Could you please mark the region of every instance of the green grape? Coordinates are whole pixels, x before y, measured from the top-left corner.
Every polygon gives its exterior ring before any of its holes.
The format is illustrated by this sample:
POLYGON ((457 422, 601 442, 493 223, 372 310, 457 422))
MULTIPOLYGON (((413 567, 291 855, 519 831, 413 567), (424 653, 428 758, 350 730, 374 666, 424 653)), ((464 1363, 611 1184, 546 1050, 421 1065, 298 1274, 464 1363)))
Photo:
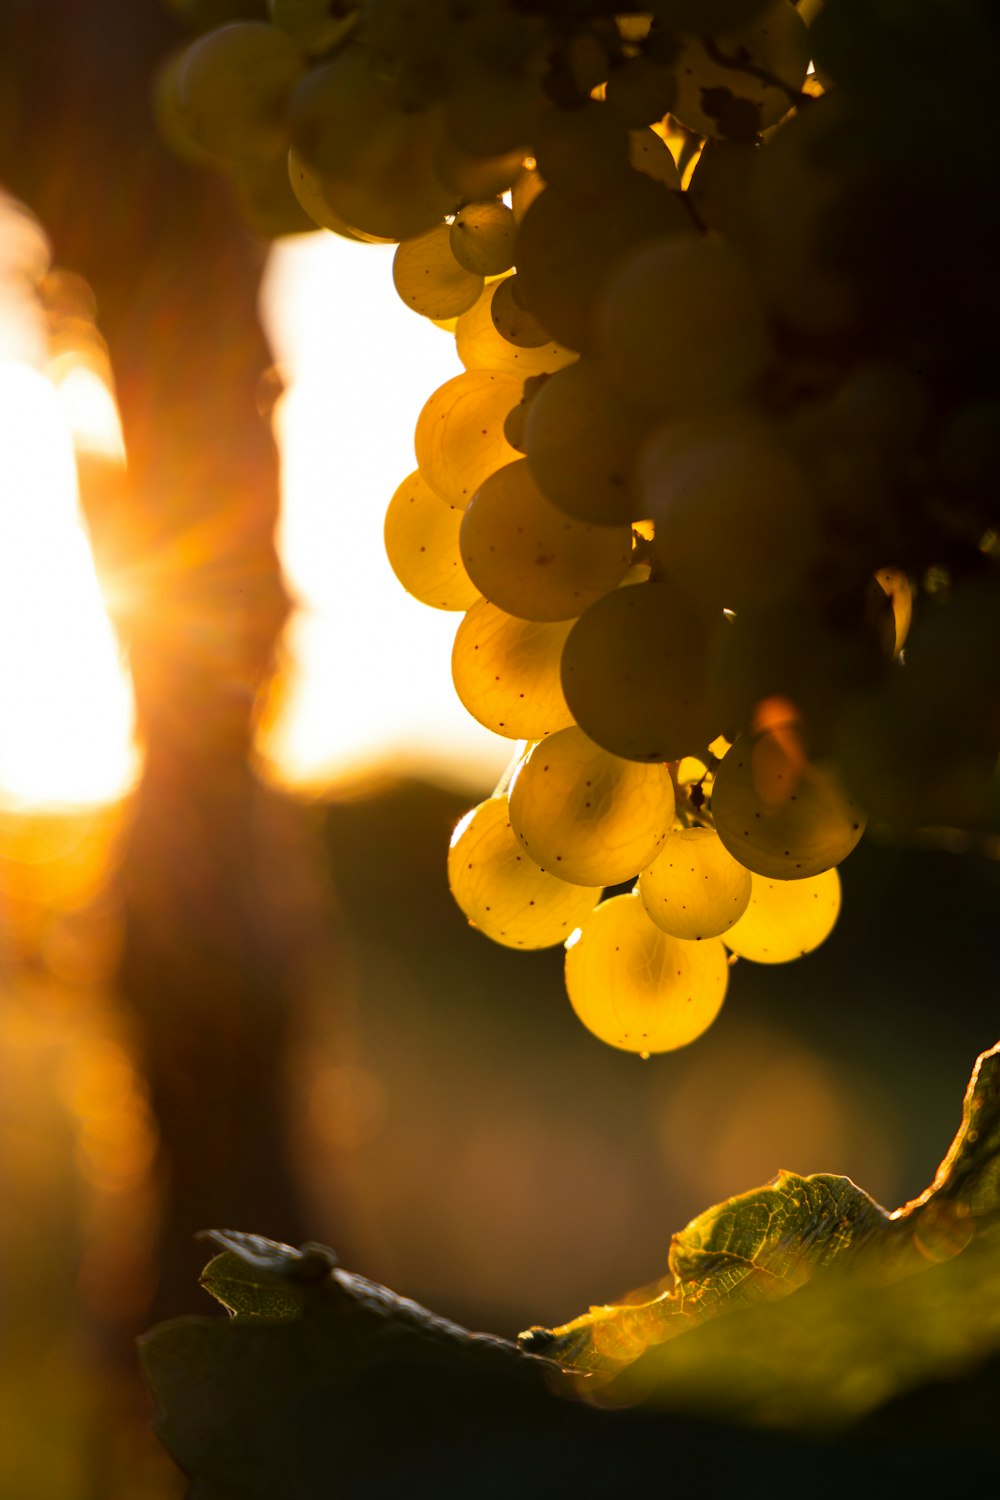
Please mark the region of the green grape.
POLYGON ((653 862, 673 824, 675 805, 673 784, 667 767, 623 760, 604 751, 575 726, 554 733, 533 748, 518 767, 509 790, 511 824, 519 840, 535 861, 560 878, 582 885, 615 885, 653 862))
POLYGON ((517 152, 522 156, 533 137, 538 118, 546 103, 540 83, 550 36, 548 23, 540 18, 516 14, 509 7, 489 4, 470 14, 461 28, 453 33, 457 51, 448 93, 443 103, 443 135, 472 157, 495 157, 517 152))
POLYGON ((520 224, 516 246, 516 260, 527 303, 544 326, 564 345, 582 351, 590 350, 592 342, 592 313, 596 295, 618 260, 642 240, 664 235, 692 233, 692 223, 679 197, 645 175, 628 168, 598 190, 574 192, 547 186, 528 207, 520 224))
POLYGON ((631 479, 635 453, 649 426, 649 413, 622 398, 595 360, 582 359, 548 378, 532 398, 525 425, 525 448, 533 474, 541 489, 555 505, 576 519, 601 524, 627 523, 641 515, 641 503, 631 479))
POLYGON ((624 758, 645 761, 676 760, 687 754, 699 754, 716 735, 720 728, 707 701, 705 687, 706 664, 713 636, 725 622, 721 612, 711 613, 666 582, 648 582, 615 589, 594 603, 573 626, 563 655, 562 682, 569 708, 581 728, 604 749, 624 758))
POLYGON ((819 946, 829 935, 836 923, 841 903, 841 885, 838 870, 832 868, 815 876, 792 881, 753 876, 749 905, 737 923, 724 934, 724 944, 741 958, 760 963, 784 963, 805 955, 819 946))
POLYGON ((755 386, 774 357, 760 297, 749 269, 737 252, 718 236, 696 237, 676 235, 640 246, 619 264, 599 304, 596 338, 598 351, 623 395, 650 408, 676 414, 725 407, 755 386))
POLYGON ((658 21, 663 27, 706 35, 716 31, 743 25, 755 19, 772 4, 774 0, 655 0, 654 10, 658 21))
MULTIPOLYGON (((734 728, 750 727, 760 704, 776 697, 790 701, 803 721, 814 753, 831 743, 845 700, 885 680, 887 663, 881 639, 867 624, 864 594, 859 590, 849 614, 842 599, 836 618, 826 619, 813 606, 812 600, 769 611, 742 611, 717 638, 708 671, 708 689, 720 722, 734 728)), ((886 604, 885 626, 895 628, 892 608, 886 604)), ((884 604, 886 598, 876 583, 875 589, 884 604)))
POLYGON ((856 845, 865 828, 866 816, 843 787, 833 767, 806 759, 795 741, 770 730, 752 738, 740 736, 722 760, 714 780, 711 811, 716 830, 731 855, 753 872, 770 879, 795 880, 814 876, 842 862, 856 845))
POLYGON ((753 177, 761 157, 761 148, 753 142, 708 140, 702 149, 687 186, 688 198, 699 220, 707 229, 719 232, 739 242, 747 238, 753 177))
POLYGON ((556 621, 575 617, 620 582, 631 563, 632 537, 629 526, 607 527, 575 521, 553 506, 537 486, 526 459, 519 459, 492 474, 480 487, 465 511, 460 531, 460 548, 466 571, 483 595, 506 612, 529 620, 556 621))
POLYGON ((649 916, 658 927, 676 938, 699 941, 725 934, 741 919, 751 898, 751 873, 728 853, 715 830, 707 827, 673 829, 655 862, 640 874, 638 884, 640 898, 649 916))
POLYGON ((513 248, 516 227, 512 210, 497 198, 483 201, 468 203, 460 209, 450 227, 450 246, 455 259, 468 271, 483 277, 500 275, 509 270, 513 263, 513 248))
POLYGON ((775 0, 752 19, 712 35, 691 35, 684 36, 673 68, 678 90, 671 112, 683 124, 700 135, 748 140, 774 125, 788 113, 805 81, 810 54, 809 30, 788 0, 775 0))
POLYGON ((642 55, 626 58, 610 72, 607 79, 605 97, 608 107, 616 111, 632 129, 650 125, 661 120, 672 107, 676 94, 676 82, 670 69, 657 65, 642 55))
POLYGON ((479 598, 479 592, 469 578, 459 554, 459 534, 462 512, 441 499, 430 489, 417 471, 407 477, 396 489, 386 513, 384 527, 384 545, 390 565, 405 589, 424 604, 443 610, 468 610, 479 598))
POLYGON ((326 63, 312 69, 300 83, 291 100, 292 141, 302 162, 316 174, 325 200, 347 224, 367 234, 395 241, 428 231, 456 207, 457 193, 438 177, 433 156, 439 131, 439 119, 432 110, 406 110, 400 103, 392 81, 373 50, 351 42, 326 63))
POLYGON ((493 472, 520 457, 503 436, 504 418, 522 395, 523 381, 511 375, 487 370, 472 370, 452 378, 432 394, 419 415, 414 438, 417 463, 422 477, 443 500, 464 510, 479 487, 493 472))
POLYGON ((242 217, 252 231, 268 238, 315 231, 315 221, 303 208, 292 189, 286 160, 278 160, 231 169, 230 176, 242 217))
POLYGON ((533 146, 537 169, 549 185, 572 192, 591 189, 605 179, 613 179, 625 168, 629 155, 629 138, 626 124, 619 114, 595 100, 586 99, 581 108, 573 110, 552 109, 541 118, 536 131, 533 146))
POLYGON ((533 158, 527 158, 511 187, 511 206, 516 225, 520 225, 530 206, 546 187, 545 181, 538 170, 533 158))
POLYGON ((510 616, 483 598, 472 605, 456 632, 451 661, 452 677, 458 697, 472 717, 497 734, 514 739, 537 741, 574 723, 565 701, 560 678, 561 653, 572 622, 533 622, 510 616))
POLYGON ((596 905, 602 889, 572 885, 545 872, 530 859, 511 830, 506 796, 495 796, 477 805, 460 822, 453 833, 448 858, 448 875, 452 896, 470 922, 494 941, 515 948, 539 949, 563 943, 596 905))
POLYGON ((457 262, 452 253, 449 224, 441 223, 427 233, 401 242, 394 255, 392 272, 394 285, 401 300, 419 314, 438 321, 455 318, 472 306, 482 293, 484 284, 482 275, 471 272, 457 262))
POLYGON ((199 38, 188 47, 177 63, 176 88, 187 131, 200 147, 223 162, 235 164, 270 161, 285 155, 289 142, 287 114, 290 99, 304 71, 298 49, 284 31, 264 22, 244 21, 230 23, 199 38))
POLYGON ((302 51, 317 55, 330 51, 348 36, 357 24, 361 8, 361 2, 344 5, 338 0, 268 0, 268 11, 273 22, 288 34, 302 51))
POLYGON ((179 49, 168 55, 157 69, 153 79, 151 94, 151 108, 158 132, 172 153, 182 161, 195 166, 219 168, 221 164, 216 156, 206 150, 191 133, 191 120, 180 93, 180 71, 186 57, 186 49, 179 49))
POLYGON ((641 511, 654 521, 656 554, 666 575, 707 604, 734 610, 765 609, 785 603, 806 592, 819 549, 818 526, 808 479, 765 421, 749 413, 736 411, 666 423, 652 432, 639 453, 638 468, 641 511))
POLYGON ((633 169, 648 176, 669 189, 679 191, 681 187, 681 179, 673 156, 662 136, 650 128, 629 130, 628 160, 633 169))
POLYGON ((334 207, 327 196, 323 179, 292 146, 288 154, 288 177, 293 194, 300 206, 314 224, 353 241, 368 243, 391 244, 393 240, 363 232, 348 223, 334 207))
POLYGON ((551 340, 533 348, 521 348, 508 342, 497 329, 492 314, 493 300, 502 281, 486 284, 477 304, 459 317, 455 331, 456 349, 462 363, 468 369, 489 369, 527 377, 554 372, 578 360, 578 354, 551 340))
POLYGON ((722 1006, 728 983, 729 967, 723 943, 718 937, 695 944, 668 935, 650 920, 637 893, 632 892, 603 901, 582 923, 579 933, 567 943, 565 969, 566 987, 573 1009, 585 1027, 608 1045, 643 1055, 673 1050, 693 1041, 711 1025, 722 1006))
POLYGON ((519 277, 515 274, 505 278, 497 284, 490 308, 491 317, 497 331, 506 342, 522 349, 535 349, 546 345, 552 341, 549 332, 524 304, 519 277))

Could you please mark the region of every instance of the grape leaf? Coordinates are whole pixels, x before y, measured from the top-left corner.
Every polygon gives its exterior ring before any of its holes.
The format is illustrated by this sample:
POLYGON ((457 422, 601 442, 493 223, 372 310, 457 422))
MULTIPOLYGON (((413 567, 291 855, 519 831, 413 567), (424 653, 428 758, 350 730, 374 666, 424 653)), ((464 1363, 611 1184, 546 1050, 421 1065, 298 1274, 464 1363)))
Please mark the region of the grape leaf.
POLYGON ((708 1209, 672 1238, 668 1262, 673 1284, 654 1297, 597 1307, 555 1330, 533 1328, 521 1336, 522 1347, 579 1370, 607 1374, 639 1357, 649 1346, 663 1342, 705 1320, 764 1298, 786 1295, 836 1263, 848 1263, 858 1280, 891 1281, 963 1250, 980 1227, 1000 1212, 1000 1044, 979 1057, 966 1093, 959 1129, 929 1188, 915 1200, 890 1214, 847 1177, 780 1172, 772 1183, 708 1209))
POLYGON ((489 1335, 474 1334, 339 1266, 324 1247, 293 1248, 228 1231, 209 1236, 221 1252, 206 1270, 205 1285, 236 1316, 182 1318, 155 1329, 141 1341, 141 1357, 157 1401, 157 1432, 193 1481, 188 1500, 321 1500, 435 1496, 617 1496, 642 1483, 704 1484, 709 1453, 714 1491, 772 1498, 776 1465, 808 1473, 811 1496, 835 1495, 859 1483, 898 1488, 907 1474, 927 1488, 995 1478, 994 1417, 1000 1389, 1000 1046, 980 1059, 967 1092, 961 1127, 932 1184, 919 1198, 890 1215, 846 1178, 781 1174, 775 1182, 710 1209, 674 1239, 671 1254, 674 1288, 649 1302, 596 1311, 531 1346, 558 1355, 559 1365, 489 1335))

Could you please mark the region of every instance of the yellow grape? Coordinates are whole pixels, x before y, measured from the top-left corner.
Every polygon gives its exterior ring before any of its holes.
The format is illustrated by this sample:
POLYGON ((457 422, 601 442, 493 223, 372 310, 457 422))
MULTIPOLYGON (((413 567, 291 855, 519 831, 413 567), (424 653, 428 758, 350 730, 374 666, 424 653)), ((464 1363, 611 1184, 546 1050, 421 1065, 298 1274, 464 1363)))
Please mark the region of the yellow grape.
POLYGON ((673 66, 678 91, 670 112, 692 131, 705 136, 732 136, 737 124, 743 127, 740 133, 749 138, 775 124, 787 114, 805 80, 810 54, 808 27, 788 0, 773 0, 760 14, 709 39, 685 34, 673 66), (721 101, 718 114, 709 111, 716 98, 721 101), (709 55, 709 43, 714 43, 717 56, 709 55))
POLYGON ((831 768, 809 760, 786 745, 777 733, 767 732, 756 737, 739 736, 717 769, 712 795, 712 817, 721 840, 732 855, 755 874, 778 880, 796 880, 814 876, 840 863, 852 851, 863 833, 866 818, 831 768))
POLYGON ((330 201, 326 192, 323 178, 301 155, 293 145, 288 154, 288 175, 293 194, 303 210, 315 224, 348 239, 367 243, 390 244, 393 240, 363 232, 347 222, 330 201))
POLYGON ((716 234, 697 238, 681 233, 641 244, 620 261, 598 305, 596 343, 610 374, 625 397, 648 408, 675 414, 727 406, 750 389, 765 371, 773 356, 761 299, 749 269, 737 251, 716 234))
POLYGON ((483 290, 483 277, 468 270, 455 259, 451 249, 450 226, 443 222, 424 234, 402 241, 394 254, 392 272, 394 285, 402 301, 417 313, 435 320, 445 320, 459 316, 474 304, 483 290))
POLYGON ((672 936, 688 940, 700 940, 722 935, 742 918, 751 896, 751 873, 728 853, 715 831, 705 826, 673 830, 653 864, 639 874, 638 891, 647 913, 657 926, 672 936))
POLYGON ((522 458, 492 474, 477 491, 464 513, 460 533, 460 549, 467 572, 482 594, 508 613, 531 620, 562 620, 575 617, 618 584, 631 564, 632 536, 629 526, 595 526, 571 519, 544 496, 535 481, 527 460, 522 458))
POLYGON ((485 201, 468 203, 460 209, 449 229, 451 251, 457 261, 467 270, 482 276, 496 276, 508 270, 513 263, 513 246, 516 227, 512 210, 496 198, 485 201))
POLYGON ((675 806, 673 785, 666 765, 627 761, 602 750, 579 729, 571 726, 556 733, 534 746, 517 769, 509 793, 511 823, 517 837, 535 861, 561 878, 580 885, 612 885, 628 879, 653 862, 672 826, 675 806))
POLYGON ((617 755, 643 761, 665 761, 700 752, 717 733, 720 725, 705 693, 705 674, 711 646, 725 620, 721 611, 708 611, 666 580, 631 584, 608 592, 579 617, 567 641, 562 662, 563 688, 573 717, 596 742, 617 755))
POLYGON ((199 147, 228 164, 269 161, 283 156, 289 146, 288 103, 305 69, 298 49, 285 32, 264 22, 250 20, 230 23, 208 32, 190 44, 177 63, 176 86, 182 124, 199 147))
POLYGON ((443 610, 468 610, 481 596, 468 576, 459 553, 459 532, 463 512, 440 499, 416 470, 398 486, 387 509, 384 525, 384 544, 390 565, 405 589, 424 604, 443 610))
POLYGON ((679 191, 681 187, 681 179, 673 156, 662 137, 648 126, 630 130, 628 153, 630 166, 672 190, 679 191))
POLYGON ((749 904, 741 919, 723 936, 726 946, 742 958, 759 963, 781 963, 793 960, 814 950, 828 937, 836 923, 841 903, 841 885, 838 870, 832 868, 813 877, 795 881, 775 880, 754 874, 749 904))
POLYGON ((578 934, 568 941, 565 967, 566 987, 573 1009, 586 1028, 609 1045, 644 1055, 676 1049, 693 1041, 709 1027, 721 1008, 728 982, 729 967, 723 942, 716 937, 697 944, 670 936, 650 920, 636 891, 604 901, 585 919, 578 934))
POLYGON ((808 477, 768 422, 749 411, 732 410, 667 421, 653 429, 640 450, 637 467, 642 513, 654 521, 656 554, 667 577, 704 602, 736 611, 766 609, 785 603, 807 590, 819 551, 819 525, 813 491, 808 477))
POLYGON ((672 233, 693 234, 693 224, 678 195, 629 166, 612 181, 589 191, 547 187, 529 205, 519 226, 516 248, 516 263, 530 309, 557 340, 582 352, 592 347, 592 324, 595 296, 617 261, 639 241, 672 233))
POLYGON ((426 232, 456 207, 458 193, 440 180, 435 168, 434 145, 440 127, 432 111, 408 111, 382 61, 371 48, 350 41, 330 59, 308 71, 291 100, 292 143, 322 183, 323 198, 344 221, 365 233, 396 241, 426 232))
POLYGON ((552 502, 572 517, 601 524, 629 522, 640 514, 636 488, 631 479, 635 452, 650 426, 649 412, 622 398, 595 360, 582 358, 543 383, 533 399, 525 427, 525 451, 538 484, 552 502))
POLYGON ((452 895, 471 923, 495 941, 510 947, 538 949, 564 942, 597 903, 602 889, 574 886, 545 872, 530 859, 511 830, 506 797, 495 796, 479 804, 460 821, 453 834, 448 859, 448 874, 452 895))
POLYGON ((497 329, 492 314, 493 300, 502 281, 486 284, 478 302, 459 317, 455 330, 456 350, 465 369, 487 369, 526 377, 555 372, 576 361, 579 355, 552 340, 533 348, 522 348, 507 341, 497 329))
POLYGON ((522 397, 523 381, 509 374, 477 369, 455 376, 435 391, 423 407, 417 421, 414 442, 419 472, 438 496, 463 510, 481 485, 493 472, 520 457, 504 436, 504 419, 522 397))
POLYGON ((452 678, 459 698, 472 717, 496 733, 509 738, 536 741, 574 723, 561 687, 560 666, 562 651, 572 622, 531 622, 511 616, 484 599, 472 605, 456 632, 452 655, 452 678))

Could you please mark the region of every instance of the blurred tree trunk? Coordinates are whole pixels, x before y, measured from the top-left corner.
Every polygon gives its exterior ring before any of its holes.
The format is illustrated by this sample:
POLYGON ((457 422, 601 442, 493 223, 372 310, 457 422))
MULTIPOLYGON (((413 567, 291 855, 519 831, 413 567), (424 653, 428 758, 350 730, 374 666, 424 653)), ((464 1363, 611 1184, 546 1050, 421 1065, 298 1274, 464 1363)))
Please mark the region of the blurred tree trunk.
POLYGON ((0 12, 0 183, 36 212, 52 241, 56 261, 85 276, 97 295, 99 324, 111 348, 129 459, 128 486, 90 505, 96 552, 125 598, 121 621, 129 646, 147 762, 123 877, 128 925, 122 986, 145 1035, 149 1084, 161 1134, 168 1199, 157 1315, 190 1307, 203 1254, 190 1240, 195 1230, 225 1223, 297 1241, 301 1228, 284 1152, 284 1059, 290 1024, 288 973, 292 948, 320 930, 322 897, 316 893, 296 932, 279 932, 268 916, 266 887, 274 882, 274 823, 288 823, 278 841, 305 858, 294 828, 298 812, 258 786, 247 765, 252 707, 287 609, 273 542, 277 508, 277 460, 267 422, 258 411, 259 380, 270 359, 255 314, 264 247, 245 232, 218 178, 172 160, 152 126, 149 96, 154 70, 185 35, 158 0, 50 0, 41 10, 27 0, 6 0, 0 12))

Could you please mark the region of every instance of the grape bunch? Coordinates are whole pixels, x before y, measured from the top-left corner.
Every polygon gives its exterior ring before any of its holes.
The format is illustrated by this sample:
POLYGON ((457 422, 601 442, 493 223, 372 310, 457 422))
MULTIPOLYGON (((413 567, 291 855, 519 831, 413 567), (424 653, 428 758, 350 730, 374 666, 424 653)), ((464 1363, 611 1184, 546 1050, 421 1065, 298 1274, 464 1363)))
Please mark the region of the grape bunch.
POLYGON ((272 233, 315 225, 362 240, 397 242, 392 279, 402 301, 453 334, 463 371, 429 396, 415 428, 416 468, 391 498, 384 526, 388 556, 404 587, 431 607, 462 612, 451 665, 457 693, 472 716, 518 744, 505 783, 458 825, 448 858, 452 892, 468 919, 499 943, 529 949, 565 943, 567 992, 582 1022, 611 1045, 645 1054, 689 1043, 719 1012, 733 956, 778 963, 814 949, 834 926, 841 898, 837 870, 870 820, 900 836, 939 826, 996 842, 1000 688, 1000 529, 992 458, 1000 426, 995 196, 986 191, 1000 127, 992 101, 1000 22, 986 0, 801 0, 650 0, 641 12, 601 0, 270 0, 271 23, 241 19, 207 32, 162 70, 158 107, 177 148, 226 172, 256 227, 272 233))

